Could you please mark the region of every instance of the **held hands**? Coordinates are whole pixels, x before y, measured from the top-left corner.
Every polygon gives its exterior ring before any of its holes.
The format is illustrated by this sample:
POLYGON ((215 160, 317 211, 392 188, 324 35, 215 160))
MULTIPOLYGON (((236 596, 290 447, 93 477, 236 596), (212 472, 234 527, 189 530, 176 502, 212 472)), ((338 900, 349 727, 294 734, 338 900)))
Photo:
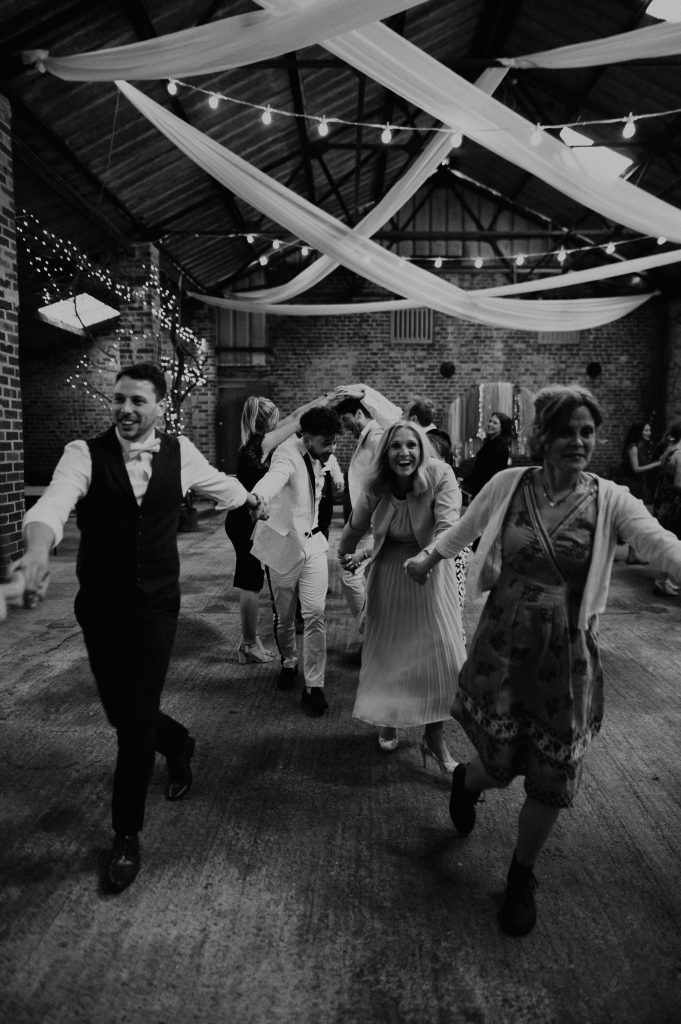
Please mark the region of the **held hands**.
POLYGON ((425 585, 430 575, 430 570, 428 566, 429 555, 422 551, 418 555, 406 560, 403 567, 405 572, 412 580, 420 585, 425 585))
POLYGON ((250 516, 253 522, 256 522, 260 520, 266 520, 270 517, 269 505, 265 500, 255 495, 251 495, 251 497, 257 498, 257 504, 249 509, 250 516))
POLYGON ((333 402, 339 402, 349 398, 361 400, 365 396, 366 390, 364 385, 360 384, 346 385, 338 386, 333 393, 333 402))
POLYGON ((338 556, 340 563, 344 570, 354 574, 361 563, 362 559, 357 556, 357 554, 348 554, 344 555, 339 552, 338 556))

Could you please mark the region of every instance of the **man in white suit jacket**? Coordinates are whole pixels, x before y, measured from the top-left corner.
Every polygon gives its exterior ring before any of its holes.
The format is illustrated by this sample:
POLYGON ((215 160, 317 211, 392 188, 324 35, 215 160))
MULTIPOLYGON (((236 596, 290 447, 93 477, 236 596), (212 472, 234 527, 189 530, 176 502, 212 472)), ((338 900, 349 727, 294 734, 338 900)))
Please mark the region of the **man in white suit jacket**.
POLYGON ((298 670, 295 624, 296 603, 299 598, 304 623, 303 642, 303 668, 305 683, 302 695, 303 704, 311 711, 321 715, 329 708, 324 693, 326 654, 325 602, 328 586, 328 541, 318 526, 318 510, 324 482, 323 465, 333 452, 336 439, 342 428, 337 412, 329 408, 317 406, 304 413, 300 420, 301 434, 288 439, 275 449, 269 470, 253 489, 253 493, 269 504, 270 519, 256 531, 252 551, 267 567, 275 612, 275 637, 283 665, 276 685, 284 691, 295 685, 298 670))

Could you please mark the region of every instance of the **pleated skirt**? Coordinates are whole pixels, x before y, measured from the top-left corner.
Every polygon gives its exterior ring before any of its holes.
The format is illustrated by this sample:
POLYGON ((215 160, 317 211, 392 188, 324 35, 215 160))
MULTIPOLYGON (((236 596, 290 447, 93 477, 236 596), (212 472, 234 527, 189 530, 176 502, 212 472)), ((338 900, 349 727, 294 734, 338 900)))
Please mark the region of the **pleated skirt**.
POLYGON ((419 586, 406 576, 403 569, 403 562, 420 551, 416 542, 401 543, 387 539, 370 568, 367 585, 366 619, 360 676, 353 716, 372 725, 400 727, 419 726, 448 719, 457 687, 459 670, 466 657, 454 560, 442 560, 432 571, 426 585, 419 586))

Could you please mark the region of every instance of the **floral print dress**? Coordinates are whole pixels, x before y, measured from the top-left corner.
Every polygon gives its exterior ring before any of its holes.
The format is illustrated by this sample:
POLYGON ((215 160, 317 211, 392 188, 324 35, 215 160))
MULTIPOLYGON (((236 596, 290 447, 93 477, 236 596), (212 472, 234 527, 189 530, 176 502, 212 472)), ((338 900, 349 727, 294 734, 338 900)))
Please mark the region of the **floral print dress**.
POLYGON ((573 496, 559 521, 547 531, 540 515, 532 482, 536 470, 527 470, 514 496, 502 530, 502 571, 487 600, 462 671, 452 713, 472 741, 488 774, 503 784, 524 774, 526 793, 539 802, 554 807, 570 807, 579 783, 583 755, 600 727, 603 713, 603 682, 596 633, 577 627, 580 602, 589 566, 597 511, 598 481, 589 475, 587 485, 573 496))

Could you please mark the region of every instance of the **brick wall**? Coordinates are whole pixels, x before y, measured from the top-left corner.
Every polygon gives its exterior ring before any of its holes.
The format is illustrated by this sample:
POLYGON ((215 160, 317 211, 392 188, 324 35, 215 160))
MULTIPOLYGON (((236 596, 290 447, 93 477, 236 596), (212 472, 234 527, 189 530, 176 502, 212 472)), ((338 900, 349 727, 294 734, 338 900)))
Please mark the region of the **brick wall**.
MULTIPOLYGON (((441 423, 452 400, 468 388, 483 382, 508 381, 535 391, 544 384, 578 382, 591 388, 604 407, 605 419, 592 465, 596 472, 607 474, 619 460, 623 439, 631 423, 649 417, 657 409, 657 426, 661 432, 664 419, 665 302, 654 298, 627 317, 600 328, 581 332, 578 341, 552 340, 541 345, 535 332, 506 331, 435 314, 433 342, 409 346, 390 342, 390 314, 312 318, 269 317, 268 342, 273 350, 272 397, 284 413, 318 393, 341 383, 365 381, 402 406, 413 393, 423 394, 435 403, 441 423), (585 373, 589 362, 601 362, 602 376, 592 381, 585 373), (446 361, 455 363, 456 374, 447 380, 440 373, 440 365, 446 361)), ((352 448, 351 440, 345 438, 337 450, 342 464, 346 463, 352 448)), ((333 281, 325 286, 323 298, 334 299, 333 281)), ((476 288, 495 283, 492 278, 476 283, 476 288)))
POLYGON ((11 146, 11 112, 8 100, 0 93, 0 449, 2 457, 2 472, 0 476, 0 536, 2 543, 0 554, 0 572, 4 572, 9 561, 17 557, 20 551, 21 521, 24 511, 23 444, 18 339, 18 295, 13 173, 11 146))

